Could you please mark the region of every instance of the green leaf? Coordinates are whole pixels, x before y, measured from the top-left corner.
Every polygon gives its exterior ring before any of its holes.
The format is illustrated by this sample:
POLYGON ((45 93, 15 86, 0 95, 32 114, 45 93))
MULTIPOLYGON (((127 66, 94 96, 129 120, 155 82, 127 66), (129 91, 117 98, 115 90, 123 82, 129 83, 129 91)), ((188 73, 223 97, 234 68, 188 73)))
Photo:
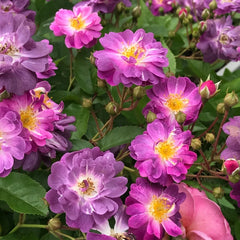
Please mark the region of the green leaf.
POLYGON ((125 126, 121 127, 117 127, 115 128, 110 132, 102 139, 99 142, 99 146, 103 152, 104 151, 107 150, 113 147, 128 143, 129 143, 138 135, 142 134, 143 130, 142 128, 135 126, 125 126))
POLYGON ((239 228, 240 224, 240 219, 239 219, 235 222, 234 227, 234 231, 236 239, 236 240, 240 240, 240 226, 239 228))
POLYGON ((231 209, 235 209, 234 205, 228 201, 224 196, 223 198, 219 199, 218 198, 218 203, 223 206, 231 209))
POLYGON ((45 197, 46 192, 44 188, 37 182, 31 179, 31 178, 24 174, 13 172, 5 178, 0 178, 0 200, 6 201, 10 208, 16 212, 20 213, 31 214, 35 214, 45 216, 48 214, 48 209, 44 202, 43 198, 45 197))
POLYGON ((176 62, 175 57, 171 50, 168 47, 164 40, 165 39, 161 39, 161 40, 163 47, 168 49, 167 57, 169 61, 169 65, 166 69, 165 67, 164 70, 165 73, 169 71, 175 75, 176 71, 176 62))
POLYGON ((74 71, 77 82, 78 81, 80 88, 84 91, 89 94, 93 94, 95 90, 96 86, 96 76, 93 77, 94 72, 94 70, 96 75, 96 71, 92 64, 90 63, 89 59, 90 55, 89 51, 85 50, 81 50, 83 51, 81 52, 76 56, 74 64, 74 71))
POLYGON ((88 141, 81 139, 76 140, 78 139, 74 139, 70 142, 72 142, 73 146, 71 150, 72 151, 78 151, 85 148, 91 148, 93 147, 91 143, 88 141))

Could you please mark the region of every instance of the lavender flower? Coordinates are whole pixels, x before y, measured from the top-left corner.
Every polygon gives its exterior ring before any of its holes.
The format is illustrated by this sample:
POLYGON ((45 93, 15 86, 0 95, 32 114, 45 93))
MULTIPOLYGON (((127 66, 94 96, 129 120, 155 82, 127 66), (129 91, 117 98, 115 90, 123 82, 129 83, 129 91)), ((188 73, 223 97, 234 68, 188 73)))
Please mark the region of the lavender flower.
POLYGON ((172 7, 173 0, 151 0, 153 1, 148 1, 147 4, 153 15, 158 16, 162 14, 160 14, 161 8, 164 13, 170 12, 173 8, 172 7))
POLYGON ((135 167, 139 170, 141 177, 147 177, 152 182, 157 182, 164 186, 168 185, 174 181, 178 183, 184 179, 187 171, 193 163, 197 158, 197 155, 193 152, 189 150, 189 146, 192 136, 190 130, 183 132, 176 123, 168 120, 161 121, 157 119, 153 122, 147 125, 147 130, 142 135, 138 135, 131 143, 131 145, 129 148, 131 157, 136 160, 135 167))
POLYGON ((166 57, 167 49, 163 48, 161 43, 155 41, 153 33, 145 33, 144 29, 139 29, 134 33, 130 30, 126 30, 123 32, 117 33, 111 32, 100 39, 100 42, 104 48, 104 50, 97 51, 93 54, 96 59, 96 65, 98 69, 98 77, 107 81, 111 86, 117 85, 120 83, 128 87, 133 84, 138 85, 143 85, 156 84, 165 77, 162 68, 168 66, 168 60, 166 57))
POLYGON ((112 153, 108 152, 101 152, 99 148, 98 147, 91 149, 85 149, 78 151, 64 154, 60 161, 53 164, 51 169, 52 171, 48 179, 48 183, 51 188, 51 190, 47 192, 46 197, 52 211, 56 213, 66 212, 66 223, 71 227, 78 228, 83 232, 87 232, 96 225, 100 225, 116 213, 118 209, 118 204, 119 198, 127 189, 126 184, 128 180, 124 177, 115 177, 123 168, 123 163, 116 161, 112 153))
POLYGON ((224 1, 226 0, 216 0, 217 6, 217 10, 216 8, 215 13, 218 15, 222 15, 228 13, 235 12, 239 12, 240 10, 240 4, 238 0, 224 1))
POLYGON ((0 13, 0 20, 1 18, 0 28, 0 88, 4 87, 9 92, 14 93, 18 95, 23 95, 24 91, 29 90, 35 87, 37 79, 36 73, 39 72, 39 73, 44 72, 49 69, 49 56, 48 54, 52 51, 52 47, 47 40, 43 40, 39 42, 34 42, 31 38, 31 33, 30 29, 28 22, 24 16, 20 14, 14 15, 10 13, 0 13))
POLYGON ((200 38, 197 44, 197 48, 198 48, 203 52, 204 61, 211 63, 218 59, 229 60, 233 60, 237 61, 239 59, 240 55, 236 48, 239 46, 240 38, 240 26, 234 27, 232 24, 232 20, 230 16, 226 17, 228 18, 222 17, 221 19, 207 20, 207 29, 200 38))
POLYGON ((169 77, 171 78, 166 79, 153 87, 153 88, 147 91, 147 94, 151 101, 149 102, 143 110, 143 114, 147 117, 148 112, 151 111, 156 114, 159 119, 164 119, 162 118, 169 117, 173 119, 177 113, 182 112, 186 115, 186 119, 182 125, 187 125, 196 121, 202 103, 198 88, 194 83, 192 83, 190 79, 186 77, 181 77, 177 78, 173 77, 169 77))
POLYGON ((230 183, 231 188, 232 186, 232 191, 230 193, 230 197, 235 200, 237 201, 238 205, 239 208, 240 206, 240 181, 234 184, 232 183, 230 183))
POLYGON ((27 150, 27 147, 24 139, 21 135, 22 130, 22 126, 19 115, 15 112, 8 109, 9 108, 0 107, 0 136, 1 134, 0 143, 0 177, 4 177, 8 175, 11 171, 14 163, 14 158, 20 160, 22 160, 27 150))
POLYGON ((130 217, 128 222, 130 229, 135 235, 137 240, 151 239, 152 240, 162 239, 166 230, 168 235, 175 237, 182 234, 180 219, 179 208, 180 204, 184 201, 186 196, 185 193, 179 193, 178 186, 173 184, 165 188, 158 184, 153 184, 142 178, 138 178, 136 181, 136 184, 132 184, 131 189, 129 195, 126 199, 126 212, 130 217))
POLYGON ((84 6, 74 6, 73 11, 65 9, 61 9, 56 13, 55 17, 54 22, 51 23, 50 28, 56 36, 66 35, 65 43, 68 48, 74 48, 79 49, 83 47, 89 48, 96 44, 97 40, 101 35, 102 27, 100 23, 101 19, 96 12, 92 12, 92 7, 84 6))
POLYGON ((82 6, 84 5, 93 7, 93 11, 96 12, 100 11, 104 13, 108 13, 113 12, 114 9, 119 2, 123 2, 128 8, 129 6, 130 8, 131 4, 130 0, 87 0, 89 1, 84 1, 80 2, 74 6, 82 6))

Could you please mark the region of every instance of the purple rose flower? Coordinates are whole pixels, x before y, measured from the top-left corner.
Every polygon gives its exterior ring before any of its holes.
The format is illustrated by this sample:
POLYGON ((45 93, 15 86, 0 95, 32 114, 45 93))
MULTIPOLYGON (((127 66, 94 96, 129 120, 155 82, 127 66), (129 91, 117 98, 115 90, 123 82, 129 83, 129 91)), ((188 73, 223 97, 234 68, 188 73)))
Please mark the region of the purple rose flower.
POLYGON ((9 92, 14 93, 18 95, 23 95, 24 91, 29 90, 35 87, 37 79, 36 73, 39 72, 39 73, 44 72, 49 69, 49 56, 48 54, 52 51, 52 47, 47 40, 43 40, 39 42, 34 42, 31 38, 31 33, 30 28, 26 19, 24 15, 18 14, 14 15, 10 13, 0 13, 0 20, 1 18, 0 28, 0 88, 4 87, 9 92))
POLYGON ((48 183, 51 188, 51 190, 47 192, 46 197, 52 211, 56 213, 66 212, 66 223, 71 227, 78 228, 83 232, 87 232, 96 225, 100 225, 116 213, 118 209, 118 205, 119 197, 126 192, 127 188, 126 186, 127 180, 125 177, 115 177, 123 168, 123 163, 116 161, 112 153, 108 152, 101 152, 99 148, 97 147, 92 149, 85 149, 78 151, 64 154, 60 161, 53 164, 51 168, 51 173, 48 179, 48 183))
POLYGON ((180 204, 184 201, 186 196, 185 193, 179 193, 177 185, 173 184, 165 188, 158 184, 153 184, 142 178, 137 178, 136 183, 131 185, 131 189, 129 195, 126 199, 126 212, 130 217, 128 222, 130 229, 135 235, 137 240, 143 240, 148 239, 155 240, 162 239, 166 230, 168 235, 175 237, 182 234, 180 219, 179 208, 180 204))
POLYGON ((214 12, 218 15, 222 15, 228 13, 235 12, 239 12, 240 10, 240 2, 237 0, 226 1, 224 0, 216 0, 217 5, 217 9, 214 12))
POLYGON ((162 9, 164 13, 170 12, 173 8, 172 9, 173 0, 152 0, 147 2, 147 4, 153 15, 158 16, 160 15, 160 9, 162 9), (150 2, 152 3, 150 4, 149 2, 150 2))
POLYGON ((129 6, 130 8, 131 4, 130 0, 87 0, 89 1, 84 1, 80 2, 74 6, 82 6, 84 5, 93 7, 93 11, 96 12, 100 11, 104 13, 108 13, 113 12, 114 9, 119 2, 123 2, 128 8, 129 6))
POLYGON ((147 117, 148 112, 151 111, 157 115, 157 118, 162 119, 166 117, 170 117, 171 119, 175 119, 175 115, 180 111, 186 114, 186 119, 182 125, 187 125, 196 121, 202 103, 200 94, 199 93, 199 88, 193 83, 192 83, 190 79, 186 77, 181 77, 177 78, 175 77, 166 78, 166 79, 158 84, 153 86, 154 87, 146 92, 151 101, 149 102, 143 110, 143 114, 147 117))
POLYGON ((104 48, 104 50, 97 51, 93 54, 96 59, 95 63, 98 69, 98 77, 107 81, 111 86, 117 85, 120 83, 128 87, 133 84, 138 85, 143 85, 156 84, 165 77, 162 68, 168 66, 168 60, 166 57, 167 49, 162 47, 162 44, 154 39, 153 33, 146 33, 142 28, 133 33, 130 29, 119 33, 111 32, 99 40, 104 48))
POLYGON ((11 171, 14 163, 14 158, 20 160, 22 160, 27 150, 27 147, 24 139, 21 135, 22 130, 22 126, 19 115, 15 112, 8 109, 9 108, 0 107, 0 136, 1 134, 0 143, 0 177, 4 177, 8 175, 11 171))
POLYGON ((109 221, 102 222, 100 225, 96 225, 93 229, 99 231, 101 234, 90 232, 87 235, 87 240, 119 240, 124 239, 135 240, 134 236, 130 233, 127 233, 128 228, 128 217, 125 212, 125 206, 121 205, 119 208, 118 212, 114 215, 115 223, 113 230, 109 225, 109 221))
POLYGON ((73 11, 65 9, 61 9, 56 13, 55 17, 54 22, 51 23, 50 28, 56 36, 66 35, 65 43, 68 48, 74 48, 79 49, 83 47, 89 48, 96 44, 97 40, 101 35, 102 27, 100 23, 101 19, 96 12, 92 12, 92 7, 84 6, 74 6, 73 11))
POLYGON ((203 55, 205 61, 211 63, 218 59, 229 60, 235 60, 235 61, 239 60, 240 54, 237 50, 239 46, 240 42, 240 26, 234 27, 232 24, 232 20, 230 16, 226 17, 228 18, 222 17, 221 19, 207 20, 207 29, 200 38, 197 46, 201 51, 203 55))
POLYGON ((135 166, 139 171, 140 175, 143 177, 147 177, 152 182, 158 182, 162 185, 166 186, 174 181, 178 183, 184 179, 188 169, 190 168, 193 163, 197 158, 197 154, 189 150, 189 145, 191 141, 192 136, 190 131, 188 130, 184 132, 176 125, 176 122, 172 122, 166 119, 161 121, 157 119, 153 122, 147 125, 147 130, 142 135, 138 135, 131 143, 131 145, 129 148, 131 157, 136 160, 135 166))

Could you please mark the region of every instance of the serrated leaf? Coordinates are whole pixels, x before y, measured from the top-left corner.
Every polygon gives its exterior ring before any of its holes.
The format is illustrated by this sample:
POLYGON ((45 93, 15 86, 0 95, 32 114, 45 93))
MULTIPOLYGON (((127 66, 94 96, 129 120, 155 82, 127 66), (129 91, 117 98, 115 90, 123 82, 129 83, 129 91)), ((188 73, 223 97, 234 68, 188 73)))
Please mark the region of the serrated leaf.
POLYGON ((71 151, 78 151, 85 148, 92 148, 93 146, 90 142, 82 139, 78 139, 78 140, 76 139, 74 139, 71 141, 73 146, 72 147, 71 151))
POLYGON ((135 126, 125 126, 121 127, 117 127, 115 128, 110 132, 102 139, 99 142, 99 146, 103 152, 104 151, 107 150, 113 147, 128 143, 129 143, 138 135, 142 134, 143 130, 142 128, 135 126))
POLYGON ((11 209, 18 213, 33 214, 44 216, 48 215, 48 209, 44 202, 43 198, 45 197, 46 192, 44 188, 40 184, 24 174, 12 172, 10 175, 4 178, 0 178, 0 200, 6 201, 11 209))

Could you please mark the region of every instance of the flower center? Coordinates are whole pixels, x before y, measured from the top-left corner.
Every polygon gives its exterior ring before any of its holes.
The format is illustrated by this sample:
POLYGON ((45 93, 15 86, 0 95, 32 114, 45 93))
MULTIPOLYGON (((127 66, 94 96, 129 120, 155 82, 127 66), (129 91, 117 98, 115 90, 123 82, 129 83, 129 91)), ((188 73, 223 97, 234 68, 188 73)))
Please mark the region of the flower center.
POLYGON ((79 16, 75 18, 72 18, 70 21, 71 27, 72 27, 78 31, 84 28, 85 26, 85 21, 81 18, 83 17, 79 16))
POLYGON ((0 54, 3 54, 13 56, 16 52, 20 52, 19 51, 14 45, 14 39, 13 35, 12 37, 8 35, 6 36, 4 36, 0 37, 0 54))
POLYGON ((177 94, 169 94, 169 98, 168 96, 167 100, 164 105, 169 108, 169 109, 175 113, 176 113, 184 109, 188 104, 189 100, 185 98, 182 98, 180 94, 176 93, 177 94))
POLYGON ((157 0, 157 2, 159 5, 163 5, 162 4, 164 0, 157 0))
POLYGON ((122 233, 120 234, 117 233, 112 235, 115 239, 116 237, 116 240, 136 240, 135 236, 131 233, 122 233))
POLYGON ((148 211, 150 215, 155 219, 153 220, 159 221, 157 222, 161 223, 168 218, 168 213, 171 208, 172 207, 167 198, 162 197, 158 197, 154 195, 148 207, 148 211))
POLYGON ((144 55, 145 51, 146 50, 136 45, 131 45, 129 46, 124 48, 122 52, 120 53, 124 56, 128 58, 132 57, 136 59, 136 60, 140 58, 144 55))
POLYGON ((220 40, 219 38, 220 43, 224 45, 229 43, 229 39, 230 40, 228 36, 226 36, 228 35, 224 33, 220 35, 220 40))
POLYGON ((20 112, 20 117, 23 127, 29 129, 27 130, 31 130, 30 131, 35 129, 37 125, 37 121, 35 116, 35 112, 34 112, 33 108, 29 107, 26 108, 28 109, 22 110, 20 112))
POLYGON ((94 183, 91 178, 87 177, 89 178, 83 180, 77 184, 78 188, 80 191, 81 195, 83 195, 92 196, 96 191, 95 192, 95 187, 94 183))
POLYGON ((160 142, 155 146, 155 153, 157 153, 161 159, 166 160, 170 159, 175 155, 176 149, 175 144, 174 146, 174 141, 169 138, 166 141, 160 142))

